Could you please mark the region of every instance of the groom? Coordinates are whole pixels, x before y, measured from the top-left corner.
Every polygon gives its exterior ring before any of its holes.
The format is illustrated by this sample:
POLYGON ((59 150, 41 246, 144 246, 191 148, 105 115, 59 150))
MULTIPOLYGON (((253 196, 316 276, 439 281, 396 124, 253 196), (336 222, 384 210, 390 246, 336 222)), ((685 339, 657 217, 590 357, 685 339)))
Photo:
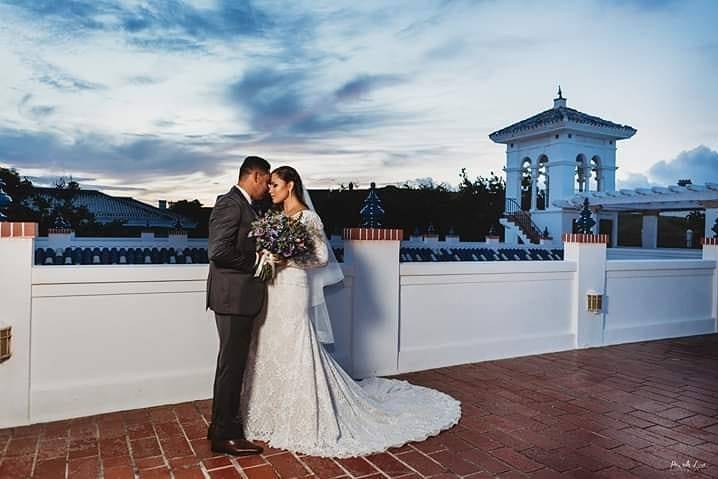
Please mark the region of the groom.
POLYGON ((255 156, 248 156, 241 165, 238 183, 227 193, 218 197, 209 220, 208 254, 210 262, 207 284, 207 308, 214 310, 219 337, 219 348, 214 385, 212 420, 208 433, 212 451, 235 455, 261 454, 262 448, 245 439, 240 414, 240 398, 253 324, 265 305, 266 285, 253 276, 256 259, 255 240, 248 237, 251 222, 257 218, 252 203, 263 199, 267 195, 270 172, 270 165, 265 159, 255 156))

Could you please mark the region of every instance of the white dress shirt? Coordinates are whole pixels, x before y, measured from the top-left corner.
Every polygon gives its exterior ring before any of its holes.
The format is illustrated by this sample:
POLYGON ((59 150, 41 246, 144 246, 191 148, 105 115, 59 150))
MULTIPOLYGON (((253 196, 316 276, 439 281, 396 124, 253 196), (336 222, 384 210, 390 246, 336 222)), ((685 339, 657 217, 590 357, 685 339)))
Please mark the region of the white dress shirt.
POLYGON ((254 204, 253 203, 253 201, 251 197, 243 188, 238 185, 235 184, 234 187, 238 189, 245 198, 250 205, 254 204))

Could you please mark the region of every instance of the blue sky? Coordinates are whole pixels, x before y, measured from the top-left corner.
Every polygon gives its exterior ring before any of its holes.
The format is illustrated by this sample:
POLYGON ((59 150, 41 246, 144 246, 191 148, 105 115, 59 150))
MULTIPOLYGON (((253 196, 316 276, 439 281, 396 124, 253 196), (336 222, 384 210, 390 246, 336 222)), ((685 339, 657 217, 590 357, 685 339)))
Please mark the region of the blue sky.
POLYGON ((310 187, 325 187, 353 181, 361 186, 404 182, 426 177, 456 185, 462 166, 477 176, 499 171, 504 163, 504 148, 489 141, 488 133, 551 107, 559 82, 570 107, 639 129, 633 138, 618 144, 619 186, 674 183, 677 178, 692 177, 695 182, 718 181, 718 33, 718 1, 623 0, 547 2, 539 1, 270 1, 210 0, 184 1, 44 0, 0 1, 0 163, 42 181, 60 175, 73 175, 85 186, 147 200, 197 198, 209 204, 234 181, 243 156, 261 154, 275 165, 290 164, 298 168, 310 187))

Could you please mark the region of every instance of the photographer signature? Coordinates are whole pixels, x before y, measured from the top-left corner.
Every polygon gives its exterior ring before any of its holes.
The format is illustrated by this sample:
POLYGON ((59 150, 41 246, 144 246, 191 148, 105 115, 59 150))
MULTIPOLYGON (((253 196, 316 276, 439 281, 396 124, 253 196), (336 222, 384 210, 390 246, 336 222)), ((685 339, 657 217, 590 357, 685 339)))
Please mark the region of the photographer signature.
POLYGON ((671 459, 670 470, 677 469, 681 471, 694 471, 692 472, 698 471, 707 467, 706 463, 698 463, 697 460, 692 463, 689 459, 682 463, 672 460, 671 459))

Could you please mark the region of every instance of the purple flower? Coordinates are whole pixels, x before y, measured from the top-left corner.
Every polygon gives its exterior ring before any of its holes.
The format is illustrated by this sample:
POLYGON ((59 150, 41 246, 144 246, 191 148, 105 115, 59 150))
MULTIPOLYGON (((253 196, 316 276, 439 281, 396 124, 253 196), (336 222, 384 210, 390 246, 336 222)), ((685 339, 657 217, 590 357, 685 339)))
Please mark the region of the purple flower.
POLYGON ((278 254, 289 259, 309 254, 313 248, 313 243, 310 232, 301 221, 288 218, 279 212, 270 212, 254 221, 251 226, 249 236, 256 238, 257 250, 266 250, 274 254, 278 254))

